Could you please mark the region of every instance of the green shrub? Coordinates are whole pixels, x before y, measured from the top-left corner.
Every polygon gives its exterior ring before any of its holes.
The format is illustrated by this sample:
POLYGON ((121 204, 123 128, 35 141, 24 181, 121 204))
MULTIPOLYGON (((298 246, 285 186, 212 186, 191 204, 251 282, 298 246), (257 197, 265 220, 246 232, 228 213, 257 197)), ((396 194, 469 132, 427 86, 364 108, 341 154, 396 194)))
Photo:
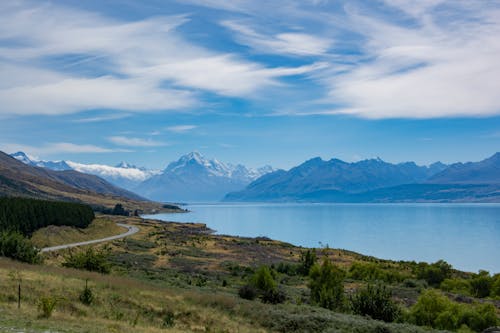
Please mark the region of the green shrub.
POLYGON ((80 294, 79 299, 82 303, 88 306, 91 305, 94 300, 94 296, 92 291, 88 286, 88 281, 86 280, 85 288, 84 288, 80 294))
POLYGON ((276 289, 276 283, 271 272, 271 271, 268 266, 260 266, 254 274, 251 280, 251 284, 260 291, 262 292, 266 292, 271 291, 276 289))
POLYGON ((277 304, 282 303, 286 300, 286 296, 285 292, 281 289, 277 288, 279 289, 270 290, 263 292, 261 296, 261 299, 263 303, 277 304))
POLYGON ((50 318, 55 307, 57 302, 56 298, 52 297, 44 297, 40 298, 38 303, 39 317, 42 318, 50 318))
POLYGON ((374 286, 368 285, 367 287, 357 292, 351 300, 352 309, 355 314, 366 316, 369 316, 374 319, 382 320, 388 322, 394 322, 400 313, 399 307, 391 300, 391 293, 385 286, 379 285, 374 286))
POLYGON ((423 263, 419 263, 416 269, 417 278, 426 280, 430 285, 435 286, 439 286, 441 282, 442 282, 447 278, 451 277, 452 270, 452 266, 442 260, 440 260, 435 263, 431 264, 423 263))
POLYGON ((492 279, 491 296, 496 297, 500 297, 500 274, 495 274, 492 279))
POLYGON ((476 297, 483 298, 489 296, 491 292, 492 286, 492 279, 487 271, 481 271, 470 280, 470 290, 472 295, 476 297))
POLYGON ((471 287, 470 285, 470 281, 465 279, 456 278, 454 279, 445 279, 440 285, 440 289, 450 292, 465 295, 470 295, 470 291, 471 287))
POLYGON ((163 317, 163 321, 162 326, 165 328, 169 328, 174 326, 175 322, 174 323, 175 316, 173 312, 169 310, 166 310, 163 317))
POLYGON ((410 310, 410 321, 418 325, 427 326, 439 329, 454 330, 467 327, 475 331, 480 332, 487 328, 498 324, 495 307, 491 304, 487 303, 481 304, 460 304, 452 301, 445 296, 434 290, 429 290, 422 293, 417 302, 410 310))
POLYGON ((95 252, 93 248, 89 248, 85 251, 79 252, 75 254, 71 252, 66 258, 62 265, 66 267, 74 268, 91 271, 97 272, 101 273, 106 274, 110 272, 110 266, 108 260, 108 256, 106 252, 102 251, 96 251, 95 252))
POLYGON ((391 269, 383 269, 376 263, 354 262, 351 266, 348 272, 348 277, 356 280, 360 280, 369 282, 382 281, 389 283, 399 282, 404 280, 404 277, 401 273, 391 269))
POLYGON ((325 258, 321 265, 316 264, 311 268, 309 276, 310 278, 309 287, 311 291, 311 299, 312 303, 331 310, 337 309, 342 309, 344 306, 344 291, 343 282, 345 274, 344 271, 337 267, 326 258, 325 258))
POLYGON ((26 238, 21 234, 17 232, 11 231, 2 231, 0 234, 0 255, 14 259, 20 261, 30 263, 38 263, 41 261, 41 257, 39 255, 39 250, 34 247, 30 240, 26 238))
POLYGON ((301 275, 306 276, 309 274, 311 267, 315 264, 317 260, 316 253, 314 249, 309 249, 301 253, 300 262, 298 269, 298 271, 301 275))
POLYGON ((249 300, 253 300, 258 296, 258 292, 256 288, 249 284, 239 287, 238 294, 241 298, 249 300))

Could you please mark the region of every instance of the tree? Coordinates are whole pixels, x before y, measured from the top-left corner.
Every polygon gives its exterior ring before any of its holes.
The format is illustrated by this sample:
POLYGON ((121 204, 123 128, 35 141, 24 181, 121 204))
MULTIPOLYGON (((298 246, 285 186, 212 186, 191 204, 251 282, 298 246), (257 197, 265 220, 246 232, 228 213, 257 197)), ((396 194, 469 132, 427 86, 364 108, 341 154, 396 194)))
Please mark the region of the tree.
POLYGON ((344 271, 337 267, 326 258, 325 258, 321 265, 315 264, 311 269, 309 275, 310 278, 309 287, 311 291, 311 299, 312 303, 331 310, 337 309, 342 309, 344 305, 344 291, 343 282, 345 274, 344 271))
POLYGON ((354 313, 365 316, 369 316, 374 319, 382 320, 388 322, 393 322, 399 315, 400 311, 397 305, 391 300, 391 292, 383 285, 369 285, 357 292, 351 300, 352 308, 354 313))
POLYGON ((314 249, 312 250, 309 249, 304 252, 301 252, 300 265, 299 270, 302 275, 306 276, 308 275, 311 268, 316 262, 317 260, 316 253, 314 249))

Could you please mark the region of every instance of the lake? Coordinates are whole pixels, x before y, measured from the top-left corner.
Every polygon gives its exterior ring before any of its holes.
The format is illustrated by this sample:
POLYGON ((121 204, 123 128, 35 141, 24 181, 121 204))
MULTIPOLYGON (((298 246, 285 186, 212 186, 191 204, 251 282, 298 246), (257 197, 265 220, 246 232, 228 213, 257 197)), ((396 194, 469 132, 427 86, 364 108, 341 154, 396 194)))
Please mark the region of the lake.
POLYGON ((422 261, 433 262, 442 258, 460 270, 477 272, 480 268, 495 273, 500 272, 500 204, 194 204, 186 207, 192 212, 181 214, 166 214, 148 215, 143 217, 180 222, 201 222, 221 234, 255 237, 264 236, 306 247, 319 247, 327 245, 334 248, 342 248, 385 259, 422 261))

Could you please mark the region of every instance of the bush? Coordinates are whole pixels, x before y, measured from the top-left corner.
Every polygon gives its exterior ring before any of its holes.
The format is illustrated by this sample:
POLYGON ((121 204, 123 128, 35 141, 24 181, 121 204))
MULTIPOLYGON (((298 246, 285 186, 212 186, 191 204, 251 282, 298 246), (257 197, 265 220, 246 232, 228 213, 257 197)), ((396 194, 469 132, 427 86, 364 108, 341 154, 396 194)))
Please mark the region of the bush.
POLYGON ((469 295, 471 287, 470 286, 470 281, 463 279, 458 278, 456 279, 445 279, 440 285, 440 289, 450 292, 465 295, 469 295))
POLYGON ((41 297, 38 303, 39 317, 42 318, 50 318, 55 307, 57 302, 56 298, 52 297, 41 297))
POLYGON ((173 312, 169 310, 168 309, 165 313, 163 317, 163 321, 162 326, 165 328, 169 328, 174 326, 174 322, 175 316, 173 312))
POLYGON ((351 300, 353 312, 358 315, 369 316, 374 319, 382 320, 388 322, 393 322, 399 315, 400 311, 397 305, 391 300, 391 293, 385 286, 379 285, 375 286, 369 285, 367 287, 357 292, 351 300))
POLYGON ((96 251, 92 248, 88 248, 86 251, 75 254, 71 253, 68 257, 65 258, 65 262, 61 265, 67 267, 79 269, 97 272, 101 273, 106 274, 110 272, 110 266, 108 260, 108 255, 103 251, 96 251))
POLYGON ((92 291, 88 286, 88 281, 86 281, 85 287, 81 293, 79 297, 79 300, 84 304, 88 306, 91 305, 94 299, 94 296, 92 291))
POLYGON ((500 274, 495 274, 492 279, 491 296, 496 297, 500 297, 500 274))
POLYGON ((311 268, 309 276, 310 278, 309 287, 311 291, 311 299, 312 303, 331 310, 338 309, 342 309, 344 305, 344 291, 343 282, 345 274, 342 270, 333 264, 326 258, 324 258, 322 265, 316 264, 311 268))
POLYGON ((351 265, 349 270, 348 275, 352 279, 365 281, 369 282, 382 281, 389 283, 403 281, 404 278, 402 274, 396 271, 388 269, 382 269, 379 265, 375 263, 356 262, 351 265))
POLYGON ((17 232, 11 231, 2 231, 0 234, 0 255, 24 262, 31 263, 37 263, 41 262, 41 258, 39 255, 39 250, 34 247, 30 240, 26 238, 21 234, 17 232))
POLYGON ((249 300, 253 300, 257 297, 258 293, 257 289, 251 285, 247 284, 239 288, 238 293, 238 294, 241 298, 249 300))
POLYGON ((262 302, 264 303, 277 304, 282 303, 286 300, 286 296, 285 292, 281 289, 277 288, 279 289, 271 290, 262 293, 261 298, 262 302))
POLYGON ((472 295, 476 297, 483 298, 489 296, 491 292, 492 286, 492 278, 490 277, 488 272, 484 271, 480 271, 476 276, 474 276, 470 282, 470 290, 472 295))
POLYGON ((443 282, 447 278, 451 278, 452 266, 442 260, 440 260, 435 263, 431 264, 423 263, 419 263, 417 267, 416 272, 418 278, 426 280, 430 285, 435 286, 439 286, 441 282, 443 282))
POLYGON ((299 265, 298 271, 301 275, 305 276, 309 275, 309 274, 311 267, 313 267, 317 260, 316 253, 314 249, 309 249, 304 252, 301 252, 300 264, 299 265))
POLYGON ((272 291, 276 289, 276 283, 274 279, 270 269, 266 266, 261 266, 254 274, 251 280, 251 284, 261 292, 265 292, 272 291))
POLYGON ((427 326, 439 329, 456 330, 462 327, 466 327, 479 332, 489 327, 497 325, 498 321, 495 308, 492 304, 487 303, 483 304, 474 304, 470 305, 457 303, 450 300, 445 296, 434 290, 429 290, 422 293, 417 302, 410 310, 410 321, 418 325, 427 326))

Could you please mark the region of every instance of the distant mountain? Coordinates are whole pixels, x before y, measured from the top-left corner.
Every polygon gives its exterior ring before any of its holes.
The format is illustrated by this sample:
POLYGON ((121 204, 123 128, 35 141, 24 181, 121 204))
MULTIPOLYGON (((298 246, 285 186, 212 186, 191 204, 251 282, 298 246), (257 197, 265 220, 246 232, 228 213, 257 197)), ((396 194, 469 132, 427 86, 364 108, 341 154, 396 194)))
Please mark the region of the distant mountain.
POLYGON ((140 168, 125 162, 121 162, 116 166, 112 166, 96 164, 86 164, 69 161, 41 161, 22 152, 18 152, 10 155, 11 156, 28 165, 47 168, 55 171, 72 170, 87 174, 95 175, 102 178, 116 186, 129 190, 131 190, 147 179, 159 173, 159 170, 149 170, 145 168, 140 168))
POLYGON ((219 201, 229 192, 242 189, 252 181, 273 170, 270 166, 257 169, 249 169, 240 164, 236 165, 228 164, 219 161, 215 159, 208 159, 196 151, 180 157, 177 161, 171 163, 159 174, 148 179, 135 188, 136 192, 150 199, 160 201, 219 201))
POLYGON ((18 152, 10 155, 20 161, 26 164, 33 166, 41 167, 46 168, 57 171, 72 170, 72 168, 64 161, 43 161, 29 156, 23 152, 18 152))
POLYGON ((351 197, 347 194, 360 193, 380 188, 412 183, 418 183, 424 181, 447 167, 441 163, 436 163, 430 166, 419 166, 412 162, 393 164, 385 162, 379 158, 365 160, 353 163, 348 163, 338 159, 333 159, 325 161, 318 157, 309 160, 302 164, 287 171, 280 170, 269 174, 249 184, 243 191, 230 193, 224 199, 228 201, 292 201, 305 199, 314 200, 316 194, 321 198, 326 193, 336 193, 336 197, 343 196, 351 197))
POLYGON ((146 200, 135 194, 112 185, 100 178, 92 175, 85 174, 72 170, 56 171, 28 164, 10 156, 0 151, 0 195, 20 196, 59 200, 79 201, 95 205, 113 206, 115 203, 120 202, 130 207, 146 200))
POLYGON ((496 153, 491 157, 479 162, 457 163, 450 165, 449 167, 433 176, 428 179, 427 183, 448 184, 500 184, 500 153, 496 153))

